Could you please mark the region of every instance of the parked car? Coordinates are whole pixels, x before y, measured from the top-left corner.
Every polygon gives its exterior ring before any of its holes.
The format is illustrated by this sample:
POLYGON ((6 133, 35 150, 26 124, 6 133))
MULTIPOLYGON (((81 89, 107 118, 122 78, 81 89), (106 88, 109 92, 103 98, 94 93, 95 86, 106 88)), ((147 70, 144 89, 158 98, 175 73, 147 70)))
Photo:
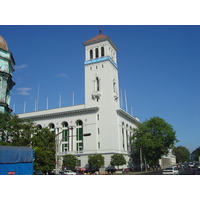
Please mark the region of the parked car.
POLYGON ((64 173, 66 175, 76 175, 76 173, 70 170, 65 170, 64 173))
POLYGON ((179 172, 177 167, 167 167, 169 168, 165 168, 163 171, 163 175, 179 175, 179 172))
POLYGON ((200 165, 197 166, 198 170, 200 170, 200 165))

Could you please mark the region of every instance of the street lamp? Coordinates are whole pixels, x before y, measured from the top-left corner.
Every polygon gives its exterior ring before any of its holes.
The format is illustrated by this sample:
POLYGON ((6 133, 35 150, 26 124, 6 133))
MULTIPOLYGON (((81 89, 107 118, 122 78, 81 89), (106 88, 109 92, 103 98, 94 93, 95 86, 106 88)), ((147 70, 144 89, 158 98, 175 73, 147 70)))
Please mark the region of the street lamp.
MULTIPOLYGON (((58 132, 57 134, 55 135, 56 139, 55 137, 56 145, 56 152, 55 156, 56 160, 55 158, 56 163, 55 168, 55 174, 57 175, 59 170, 58 167, 59 162, 58 159, 58 155, 60 160, 60 152, 59 148, 62 141, 64 140, 62 139, 68 138, 68 150, 69 148, 69 137, 77 137, 75 136, 77 135, 73 135, 73 131, 71 136, 68 134, 68 136, 64 138, 61 139, 60 143, 59 143, 59 139, 58 137, 62 132, 63 134, 63 129, 60 133, 59 131, 58 133, 59 130, 59 128, 57 128, 57 132, 58 132), (59 147, 57 146, 59 145, 59 147)), ((64 129, 65 130, 70 130, 74 131, 72 130, 76 127, 74 126, 70 126, 64 129)), ((91 133, 86 133, 81 135, 84 137, 91 136, 91 133)), ((73 145, 73 142, 72 140, 72 144, 73 145)), ((74 147, 72 146, 72 148, 74 147)))

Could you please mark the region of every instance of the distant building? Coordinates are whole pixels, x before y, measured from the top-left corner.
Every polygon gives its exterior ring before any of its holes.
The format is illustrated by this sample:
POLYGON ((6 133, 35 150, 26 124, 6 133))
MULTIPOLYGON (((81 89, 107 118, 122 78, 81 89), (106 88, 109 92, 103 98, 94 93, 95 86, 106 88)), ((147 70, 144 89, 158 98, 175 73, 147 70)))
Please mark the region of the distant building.
POLYGON ((169 149, 169 151, 167 155, 166 156, 162 156, 160 160, 159 158, 159 163, 162 169, 163 169, 172 165, 176 165, 176 157, 174 154, 173 156, 172 149, 169 149))
POLYGON ((13 66, 15 65, 15 62, 11 52, 9 51, 8 46, 5 40, 1 35, 0 37, 0 112, 5 113, 11 113, 10 104, 11 89, 15 84, 12 80, 12 74, 14 70, 13 66))
MULTIPOLYGON (((52 131, 57 135, 58 155, 74 154, 79 160, 79 165, 84 168, 88 166, 88 155, 95 154, 102 154, 105 158, 105 167, 109 168, 113 168, 110 164, 111 156, 117 153, 122 154, 126 157, 127 164, 120 167, 129 168, 130 150, 130 139, 133 134, 133 128, 136 128, 139 122, 138 118, 132 116, 122 109, 120 108, 119 87, 117 57, 117 48, 108 36, 104 35, 101 31, 98 35, 83 43, 85 47, 85 61, 84 65, 85 73, 85 104, 46 110, 38 111, 27 113, 19 114, 19 117, 25 119, 31 119, 41 127, 50 127, 52 131), (85 137, 82 136, 87 133, 91 133, 91 136, 85 137)), ((63 162, 59 162, 60 165, 63 162)))

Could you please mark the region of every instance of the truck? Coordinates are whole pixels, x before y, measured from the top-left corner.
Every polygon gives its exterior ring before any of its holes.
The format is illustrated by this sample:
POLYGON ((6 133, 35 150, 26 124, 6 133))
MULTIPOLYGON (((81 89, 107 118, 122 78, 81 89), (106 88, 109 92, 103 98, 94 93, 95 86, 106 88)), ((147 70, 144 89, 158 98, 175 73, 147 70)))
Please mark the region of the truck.
POLYGON ((30 147, 16 146, 0 146, 0 175, 32 175, 33 173, 34 157, 34 153, 33 149, 29 148, 30 147))

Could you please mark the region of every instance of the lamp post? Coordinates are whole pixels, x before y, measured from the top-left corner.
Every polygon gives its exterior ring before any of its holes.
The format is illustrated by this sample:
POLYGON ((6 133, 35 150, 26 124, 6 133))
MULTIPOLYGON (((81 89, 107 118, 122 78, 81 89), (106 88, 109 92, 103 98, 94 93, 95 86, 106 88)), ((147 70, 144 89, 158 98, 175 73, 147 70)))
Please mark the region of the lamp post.
MULTIPOLYGON (((57 132, 55 136, 56 146, 56 150, 55 159, 56 163, 55 168, 55 174, 57 175, 59 174, 59 170, 58 165, 60 161, 60 145, 63 140, 63 139, 68 138, 68 151, 69 149, 69 142, 70 144, 69 137, 77 137, 75 136, 77 135, 73 135, 73 131, 71 136, 68 133, 68 136, 64 138, 61 139, 59 144, 59 140, 58 136, 62 133, 63 133, 63 129, 60 133, 59 130, 59 128, 57 128, 57 132), (59 157, 59 162, 58 159, 58 155, 59 157)), ((72 130, 76 127, 74 126, 70 126, 64 129, 65 130, 70 130, 74 131, 72 130)), ((91 136, 91 133, 86 133, 81 135, 84 137, 91 136)), ((73 141, 72 142, 73 144, 73 141)), ((73 149, 73 146, 72 147, 73 149)))

